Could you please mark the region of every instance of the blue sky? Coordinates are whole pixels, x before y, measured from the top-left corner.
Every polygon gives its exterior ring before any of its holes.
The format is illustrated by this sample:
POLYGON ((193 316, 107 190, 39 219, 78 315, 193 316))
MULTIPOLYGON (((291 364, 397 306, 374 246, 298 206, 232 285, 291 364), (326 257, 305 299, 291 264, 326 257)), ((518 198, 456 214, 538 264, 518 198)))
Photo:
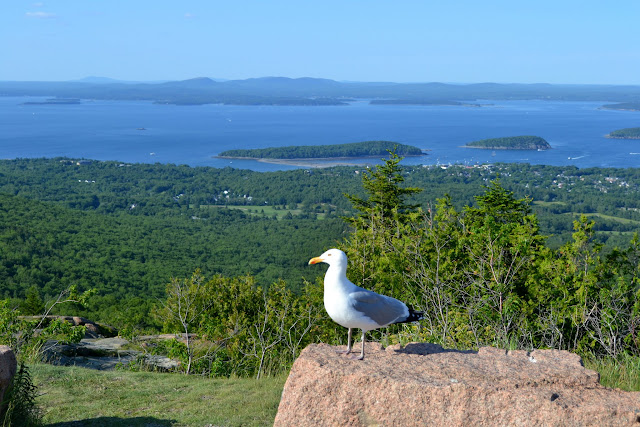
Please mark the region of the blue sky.
POLYGON ((92 76, 141 81, 179 80, 202 76, 230 79, 270 76, 315 77, 355 81, 438 82, 496 82, 592 84, 640 84, 640 0, 531 1, 349 0, 231 0, 227 1, 207 0, 157 1, 135 0, 55 0, 39 2, 16 0, 5 0, 0 7, 0 80, 69 80, 92 76))

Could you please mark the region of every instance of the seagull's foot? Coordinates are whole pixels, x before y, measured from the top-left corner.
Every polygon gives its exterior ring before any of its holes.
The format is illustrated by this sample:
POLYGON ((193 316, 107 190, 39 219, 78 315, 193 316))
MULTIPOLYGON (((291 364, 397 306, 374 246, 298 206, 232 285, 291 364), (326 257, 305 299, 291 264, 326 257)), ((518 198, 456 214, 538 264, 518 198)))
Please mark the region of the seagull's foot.
POLYGON ((350 357, 351 359, 356 360, 364 360, 364 355, 362 354, 358 356, 354 355, 350 357))
POLYGON ((351 353, 351 349, 346 349, 348 350, 336 350, 335 352, 339 354, 349 354, 351 353))

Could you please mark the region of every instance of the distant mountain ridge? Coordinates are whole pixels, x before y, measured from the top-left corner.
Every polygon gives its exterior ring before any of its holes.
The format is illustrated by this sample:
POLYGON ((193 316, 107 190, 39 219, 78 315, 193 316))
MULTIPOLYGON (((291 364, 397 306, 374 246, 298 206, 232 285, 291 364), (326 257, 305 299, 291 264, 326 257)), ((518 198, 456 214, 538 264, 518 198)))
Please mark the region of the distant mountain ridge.
POLYGON ((344 105, 350 99, 393 100, 401 104, 414 104, 440 102, 458 103, 476 100, 527 100, 594 101, 628 103, 640 103, 640 86, 592 85, 511 84, 487 83, 457 84, 432 82, 426 83, 360 82, 340 82, 328 79, 305 77, 299 78, 277 77, 265 77, 223 81, 206 77, 198 77, 186 80, 148 83, 120 81, 104 77, 88 77, 76 81, 56 82, 40 82, 8 81, 0 82, 0 96, 40 96, 66 98, 124 100, 146 100, 158 103, 181 104, 208 104, 212 103, 254 105, 344 105))

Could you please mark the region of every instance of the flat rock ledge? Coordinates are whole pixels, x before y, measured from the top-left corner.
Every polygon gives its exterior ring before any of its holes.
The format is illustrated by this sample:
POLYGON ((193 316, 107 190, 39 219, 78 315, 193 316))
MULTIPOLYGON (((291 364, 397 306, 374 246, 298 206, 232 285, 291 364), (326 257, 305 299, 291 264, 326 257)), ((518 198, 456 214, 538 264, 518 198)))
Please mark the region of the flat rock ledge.
MULTIPOLYGON (((57 366, 75 366, 100 370, 111 370, 121 367, 126 367, 131 364, 137 364, 151 370, 160 371, 173 371, 179 366, 179 362, 168 357, 159 355, 148 354, 141 351, 128 349, 130 342, 119 337, 112 338, 82 339, 78 344, 62 344, 55 341, 46 341, 43 352, 43 361, 57 366)), ((158 335, 144 337, 146 341, 157 339, 165 339, 176 338, 176 335, 158 335)))
POLYGON ((352 360, 346 355, 336 353, 336 347, 324 344, 313 344, 304 349, 294 364, 285 385, 274 426, 381 426, 426 425, 466 426, 473 425, 500 426, 613 426, 640 425, 640 392, 627 392, 600 386, 598 373, 584 368, 580 356, 569 352, 553 350, 509 351, 488 347, 481 348, 478 352, 450 350, 429 343, 410 343, 403 347, 396 345, 385 348, 376 343, 367 343, 365 361, 352 360))

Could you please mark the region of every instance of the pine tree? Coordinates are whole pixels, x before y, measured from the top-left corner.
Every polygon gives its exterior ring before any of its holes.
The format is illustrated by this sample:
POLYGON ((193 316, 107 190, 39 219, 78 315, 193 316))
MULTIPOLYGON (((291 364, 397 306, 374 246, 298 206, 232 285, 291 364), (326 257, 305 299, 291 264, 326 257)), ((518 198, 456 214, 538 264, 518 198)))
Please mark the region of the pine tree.
POLYGON ((415 212, 417 205, 407 204, 405 199, 414 194, 421 192, 421 189, 413 187, 400 187, 404 180, 402 173, 403 169, 399 164, 402 159, 393 151, 389 151, 390 157, 372 171, 367 171, 362 178, 362 185, 368 196, 366 200, 357 196, 345 194, 356 209, 361 212, 357 218, 346 218, 351 225, 365 228, 374 226, 375 222, 399 221, 405 224, 411 212, 415 212))
POLYGON ((34 285, 27 289, 25 295, 25 300, 20 305, 20 310, 22 314, 27 315, 39 315, 43 314, 45 310, 45 306, 43 301, 40 295, 38 288, 34 285))
POLYGON ((422 190, 418 188, 401 186, 404 181, 399 163, 402 159, 393 151, 389 151, 390 156, 382 164, 363 174, 362 184, 366 194, 366 199, 353 195, 345 195, 359 212, 357 216, 345 219, 353 228, 343 247, 349 258, 350 268, 350 278, 354 283, 369 289, 402 299, 406 292, 400 287, 402 274, 397 274, 404 269, 404 260, 398 246, 402 246, 402 241, 410 231, 411 218, 418 212, 418 206, 407 203, 406 199, 422 190))

